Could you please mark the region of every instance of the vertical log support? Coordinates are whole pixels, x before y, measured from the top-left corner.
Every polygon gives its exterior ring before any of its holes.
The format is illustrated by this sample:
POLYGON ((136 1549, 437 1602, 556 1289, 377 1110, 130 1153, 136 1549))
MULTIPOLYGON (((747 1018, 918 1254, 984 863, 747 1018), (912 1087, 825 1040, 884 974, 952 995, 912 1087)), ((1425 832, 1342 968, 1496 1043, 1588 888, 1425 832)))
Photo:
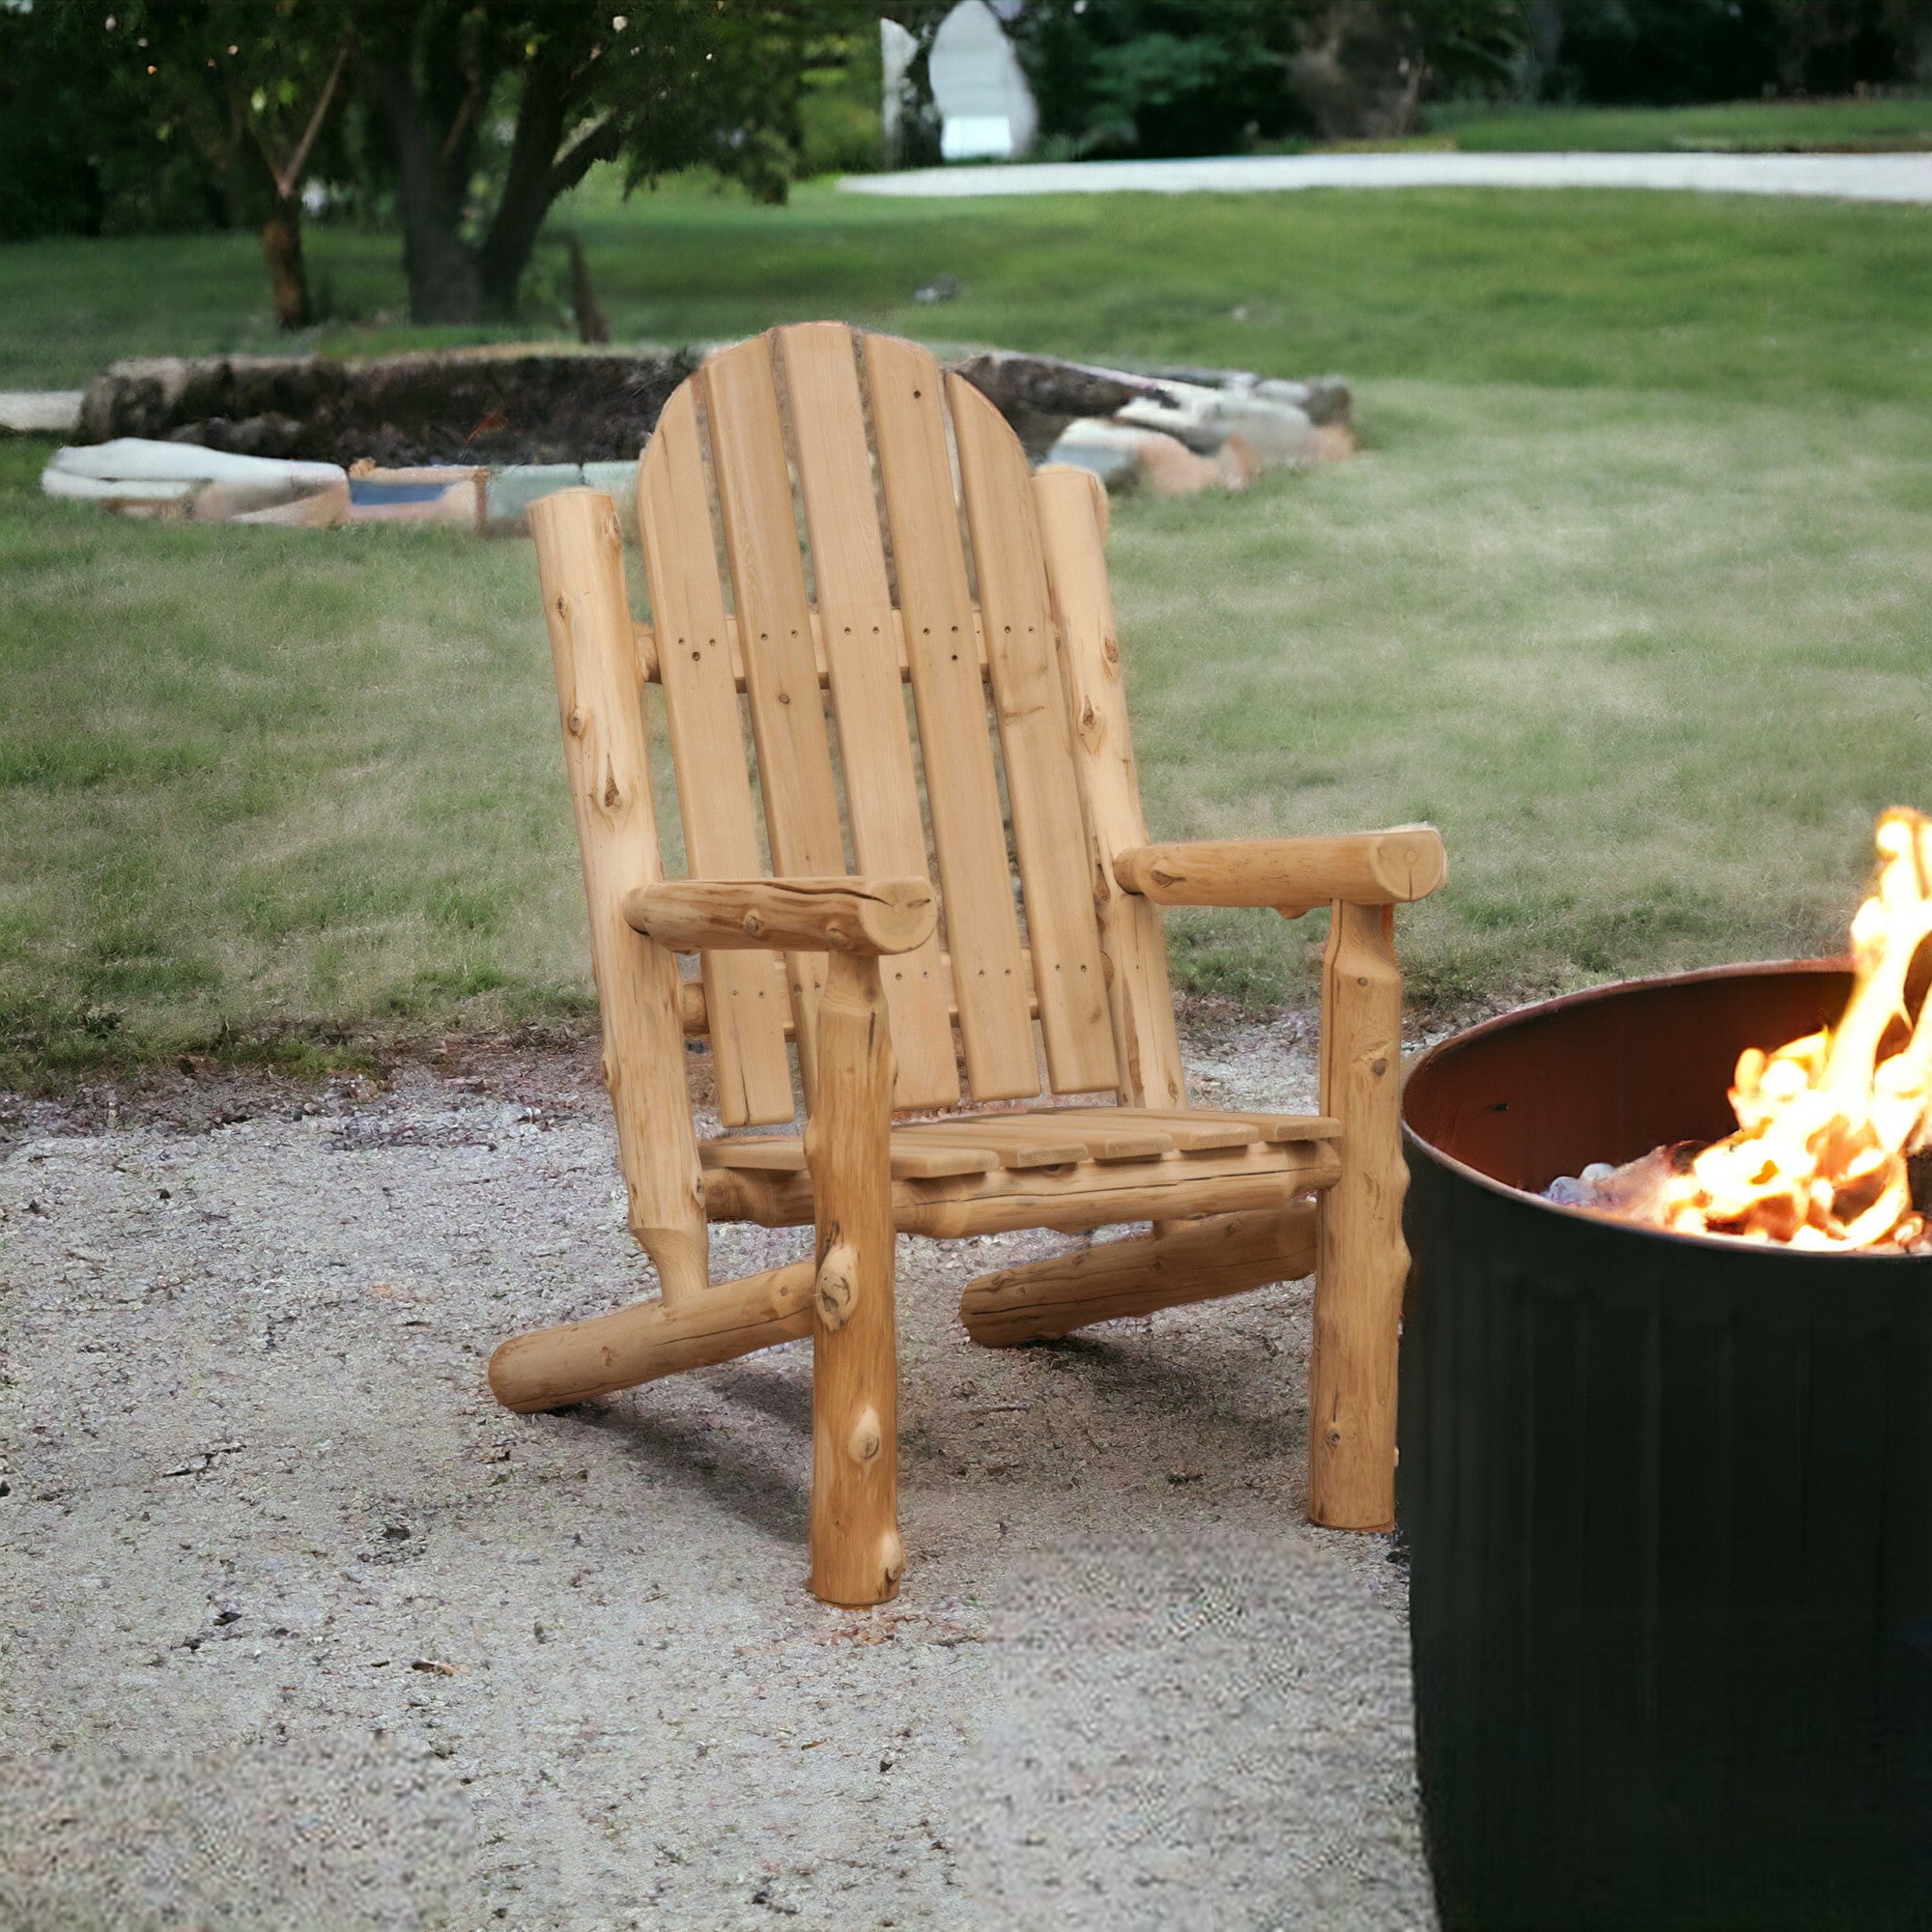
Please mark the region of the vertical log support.
POLYGON ((1393 1525, 1397 1365, 1400 1313, 1408 1260, 1400 1221, 1407 1176, 1400 1143, 1401 982, 1393 947, 1393 907, 1335 903, 1323 969, 1321 1070, 1321 1109, 1341 1122, 1341 1177, 1321 1196, 1310 1389, 1310 1520, 1329 1527, 1382 1531, 1393 1525))
POLYGON ((626 892, 663 878, 642 703, 643 673, 627 595, 615 504, 604 493, 571 489, 539 500, 529 511, 555 676, 588 906, 594 974, 602 1018, 604 1073, 612 1102, 632 1231, 657 1267, 667 1308, 701 1292, 708 1280, 708 1241, 699 1166, 685 1073, 679 979, 675 955, 631 929, 620 909, 626 892))
POLYGON ((904 1561, 896 1516, 896 1390, 894 1229, 889 1160, 894 1067, 886 1005, 876 956, 832 952, 818 1018, 818 1065, 805 1147, 814 1191, 818 1275, 814 1308, 813 1462, 810 1530, 810 1589, 824 1602, 852 1606, 875 1605, 895 1597, 904 1561))

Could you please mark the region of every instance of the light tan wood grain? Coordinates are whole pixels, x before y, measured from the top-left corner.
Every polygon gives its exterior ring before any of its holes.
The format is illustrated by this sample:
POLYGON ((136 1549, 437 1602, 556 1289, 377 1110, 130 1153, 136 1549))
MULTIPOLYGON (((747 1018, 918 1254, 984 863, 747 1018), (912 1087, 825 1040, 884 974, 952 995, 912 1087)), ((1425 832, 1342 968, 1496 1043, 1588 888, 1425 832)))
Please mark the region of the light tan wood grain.
POLYGON ((905 1563, 896 1512, 896 1381, 894 1230, 888 1159, 893 1085, 889 1013, 875 957, 836 952, 831 956, 820 1012, 820 1063, 807 1142, 815 1210, 818 1294, 815 1300, 810 1588, 824 1602, 867 1606, 895 1597, 905 1563))
MULTIPOLYGON (((762 870, 738 698, 731 678, 724 614, 692 386, 686 384, 668 401, 639 466, 639 524, 689 869, 695 877, 744 877, 762 870)), ((729 1125, 781 1122, 791 1119, 795 1104, 783 1033, 789 1003, 768 958, 722 952, 700 962, 721 1117, 729 1125)))
POLYGON ((1000 1165, 1012 1169, 1061 1167, 1088 1158, 1088 1148, 1083 1136, 1028 1131, 1016 1124, 1016 1117, 970 1115, 956 1121, 917 1123, 901 1130, 929 1145, 988 1148, 997 1153, 1000 1165))
POLYGON ((940 373, 928 352, 893 337, 867 338, 867 371, 881 480, 892 539, 942 893, 942 907, 970 1088, 976 1099, 1023 1097, 1040 1091, 1032 1024, 1028 1019, 1018 926, 983 694, 975 660, 974 622, 948 449, 940 373))
POLYGON ((505 1341, 493 1354, 488 1372, 493 1393, 505 1406, 524 1413, 555 1408, 695 1368, 708 1366, 801 1337, 810 1331, 816 1268, 806 1261, 735 1282, 707 1288, 673 1307, 657 1300, 505 1341))
MULTIPOLYGON (((928 863, 900 679, 902 643, 888 582, 853 341, 842 324, 808 324, 776 331, 812 562, 815 623, 833 701, 851 839, 859 870, 875 876, 924 874, 928 863)), ((896 1107, 908 1109, 954 1105, 960 1094, 952 1027, 936 933, 922 947, 882 966, 895 1046, 896 1107)))
POLYGON ((1152 1121, 1122 1122, 1111 1108, 1067 1109, 1060 1112, 997 1112, 972 1116, 973 1128, 1021 1147, 1034 1144, 1073 1145, 1081 1148, 1085 1158, 1102 1161, 1153 1158, 1173 1151, 1177 1142, 1152 1121))
MULTIPOLYGON (((1184 1151, 1194 1151, 1244 1147, 1261 1139, 1260 1129, 1246 1120, 1203 1114, 1117 1107, 1105 1110, 1107 1122, 1124 1127, 1142 1124, 1159 1130, 1172 1145, 1184 1151)), ((1083 1108, 1057 1110, 1039 1109, 1035 1117, 1044 1120, 1057 1120, 1101 1110, 1083 1108)))
MULTIPOLYGON (((702 982, 687 980, 680 987, 680 1007, 686 1035, 702 1035, 708 1031, 708 1008, 702 982)), ((950 955, 943 952, 938 955, 937 976, 945 995, 949 1021, 956 1023, 957 1014, 952 996, 952 969, 950 955)), ((1022 950, 1022 971, 1028 986, 1028 1009, 1031 1016, 1037 1011, 1031 993, 1032 980, 1031 955, 1022 950)), ((774 961, 772 971, 781 998, 786 984, 782 961, 774 961)), ((786 1021, 786 1038, 792 1037, 791 1023, 786 1021)))
POLYGON ((924 878, 860 878, 842 876, 812 878, 665 881, 636 889, 625 896, 622 912, 633 927, 677 952, 748 948, 900 954, 923 946, 933 932, 936 911, 932 889, 924 878))
MULTIPOLYGON (((647 682, 661 681, 660 648, 654 626, 640 621, 634 628, 647 682)), ((821 687, 830 690, 831 680, 822 615, 814 606, 811 616, 814 661, 821 687)), ((895 606, 892 612, 891 632, 894 660, 901 686, 909 682, 910 668, 906 658, 902 618, 895 606)), ((726 613, 724 628, 736 690, 742 695, 746 686, 736 618, 726 613)), ((976 611, 975 620, 976 656, 982 682, 988 677, 982 625, 976 611)))
POLYGON ((705 1288, 708 1273, 708 1234, 684 1066, 677 964, 673 953, 636 933, 622 918, 623 892, 662 874, 642 705, 642 681, 632 635, 617 515, 609 496, 572 489, 539 500, 530 510, 542 597, 553 656, 589 916, 593 969, 603 1028, 604 1070, 615 1119, 631 1228, 658 1269, 666 1303, 673 1307, 705 1288))
POLYGON ((1273 1282, 1297 1279, 1314 1268, 1316 1256, 1316 1209, 1312 1202, 1294 1201, 1280 1209, 1182 1222, 1167 1233, 1100 1244, 978 1277, 962 1293, 959 1315, 971 1338, 983 1346, 1008 1346, 1065 1335, 1098 1321, 1150 1315, 1159 1309, 1240 1293, 1273 1282))
POLYGON ((1321 1060, 1322 1106, 1342 1126, 1340 1177, 1321 1198, 1310 1385, 1310 1520, 1330 1527, 1374 1530, 1393 1524, 1398 1351, 1402 1297, 1408 1264, 1400 1217, 1407 1178, 1400 1138, 1402 989, 1393 948, 1393 908, 1336 903, 1324 964, 1321 1060))
POLYGON ((1157 843, 1116 855, 1113 873, 1122 886, 1162 904, 1283 907, 1293 913, 1332 899, 1370 905, 1416 900, 1435 891, 1446 877, 1446 861, 1439 834, 1431 826, 1411 826, 1333 838, 1265 838, 1157 843))
MULTIPOLYGON (((916 1131, 895 1130, 890 1142, 890 1165, 893 1179, 922 1179, 992 1171, 1002 1163, 993 1149, 965 1142, 941 1144, 917 1135, 916 1131)), ((807 1166, 803 1139, 796 1137, 746 1137, 700 1143, 700 1163, 706 1168, 789 1173, 805 1172, 807 1166)))
POLYGON ((1026 453, 997 409, 970 384, 951 375, 947 380, 988 657, 1050 1083, 1060 1094, 1117 1090, 1119 1082, 1099 930, 1087 868, 1087 836, 1064 681, 1026 453))
MULTIPOLYGON (((947 1239, 1037 1226, 1069 1232, 1142 1220, 1178 1220, 1275 1207, 1287 1198, 1332 1184, 1342 1166, 1330 1143, 1311 1141, 1166 1155, 1152 1160, 1063 1163, 932 1180, 895 1180, 892 1184, 893 1212, 898 1231, 947 1239)), ((812 1189, 808 1176, 715 1170, 704 1176, 707 1208, 716 1220, 749 1220, 772 1227, 802 1225, 813 1219, 812 1189)))
MULTIPOLYGON (((825 713, 811 643, 810 618, 768 338, 759 337, 711 357, 700 372, 724 545, 730 568, 774 873, 820 878, 847 870, 825 713)), ((815 954, 793 951, 786 958, 808 1102, 817 1056, 812 1025, 825 962, 815 954)))
POLYGON ((1144 897, 1120 889, 1112 866, 1119 853, 1147 844, 1114 613, 1103 551, 1105 495, 1088 472, 1055 469, 1038 475, 1033 483, 1056 623, 1059 628, 1075 762, 1085 806, 1086 880, 1111 972, 1108 993, 1120 1097, 1124 1104, 1173 1109, 1186 1106, 1185 1077, 1174 1018, 1165 942, 1159 911, 1144 897))

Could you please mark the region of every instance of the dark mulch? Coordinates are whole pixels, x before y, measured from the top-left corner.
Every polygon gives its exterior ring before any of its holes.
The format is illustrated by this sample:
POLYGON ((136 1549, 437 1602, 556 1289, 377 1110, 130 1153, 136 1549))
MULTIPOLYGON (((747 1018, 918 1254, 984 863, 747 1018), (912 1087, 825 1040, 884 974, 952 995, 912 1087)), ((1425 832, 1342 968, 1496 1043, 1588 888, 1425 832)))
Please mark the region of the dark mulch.
POLYGON ((615 354, 485 349, 393 356, 351 363, 327 357, 146 358, 116 363, 90 386, 82 413, 83 440, 98 441, 124 436, 181 440, 246 454, 351 464, 366 458, 380 465, 559 463, 634 460, 671 392, 696 365, 696 352, 673 350, 615 354))

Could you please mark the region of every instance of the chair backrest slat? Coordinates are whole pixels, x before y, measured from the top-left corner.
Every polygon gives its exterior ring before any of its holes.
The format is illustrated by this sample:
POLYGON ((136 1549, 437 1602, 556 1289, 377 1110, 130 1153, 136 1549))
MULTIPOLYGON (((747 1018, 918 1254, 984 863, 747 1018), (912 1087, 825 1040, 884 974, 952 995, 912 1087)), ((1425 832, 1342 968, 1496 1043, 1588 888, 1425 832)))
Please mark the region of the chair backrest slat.
POLYGON ((983 625, 1050 1080, 1061 1094, 1115 1089, 1119 1083, 1105 970, 1089 876, 1086 828, 1030 472, 1023 450, 994 405, 961 378, 947 378, 983 625))
MULTIPOLYGON (((825 877, 846 871, 843 839, 776 386, 769 339, 759 336, 711 358, 701 372, 722 522, 744 658, 748 700, 758 755, 771 858, 778 874, 825 877)), ((816 1011, 825 978, 822 955, 787 955, 802 1070, 809 1101, 816 1065, 816 1011)))
POLYGON ((895 338, 876 336, 867 340, 867 370, 881 479, 895 566, 968 1078, 975 1099, 1031 1096, 1040 1090, 1004 826, 974 640, 972 607, 953 491, 939 368, 927 351, 895 338))
MULTIPOLYGON (((687 384, 668 402, 639 469, 639 524, 690 873, 698 879, 756 876, 761 863, 705 482, 694 394, 687 384)), ((704 954, 702 966, 722 1120, 728 1125, 788 1122, 795 1112, 782 1006, 768 953, 725 951, 704 954)))
POLYGON ((1109 994, 1122 1104, 1169 1110, 1187 1106, 1186 1085, 1174 1017, 1160 908, 1143 896, 1122 892, 1113 877, 1112 865, 1119 853, 1147 843, 1103 546, 1105 497, 1094 477, 1079 470, 1055 469, 1034 478, 1033 491, 1068 687, 1068 712, 1088 818, 1093 895, 1112 973, 1109 994))
MULTIPOLYGON (((812 563, 813 587, 838 732, 850 832, 858 869, 872 876, 923 876, 929 867, 897 660, 896 622, 883 554, 852 335, 842 324, 810 324, 778 332, 790 419, 807 430, 796 438, 796 457, 812 563)), ((903 1110, 955 1105, 961 1094, 938 933, 915 952, 881 960, 895 1061, 895 1105, 903 1110)))

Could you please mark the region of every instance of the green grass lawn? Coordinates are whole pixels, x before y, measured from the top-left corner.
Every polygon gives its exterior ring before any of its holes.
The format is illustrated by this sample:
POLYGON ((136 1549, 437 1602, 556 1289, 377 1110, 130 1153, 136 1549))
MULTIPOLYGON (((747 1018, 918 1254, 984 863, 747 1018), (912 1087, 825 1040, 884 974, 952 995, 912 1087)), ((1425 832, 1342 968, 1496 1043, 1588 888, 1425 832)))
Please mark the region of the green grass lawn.
POLYGON ((1680 107, 1643 108, 1523 106, 1498 107, 1484 103, 1442 103, 1426 110, 1430 131, 1453 136, 1457 146, 1469 151, 1547 151, 1884 152, 1932 149, 1932 94, 1877 99, 1751 100, 1680 107))
MULTIPOLYGON (((1331 830, 1430 816, 1450 843, 1451 887, 1403 922, 1412 986, 1435 1009, 1653 969, 1833 947, 1864 875, 1871 815, 1889 801, 1932 805, 1931 212, 1649 195, 1438 193, 947 204, 885 203, 808 193, 788 212, 692 195, 578 212, 604 301, 624 336, 724 337, 781 318, 835 312, 917 332, 1145 361, 1179 355, 1291 374, 1337 367, 1357 379, 1362 458, 1230 497, 1119 505, 1112 550, 1151 823, 1157 835, 1331 830), (911 288, 944 270, 967 286, 944 310, 911 305, 911 288)), ((578 875, 528 546, 383 527, 319 534, 130 526, 37 497, 38 443, 0 448, 0 1052, 27 1074, 193 1047, 351 1054, 384 1037, 588 1011, 578 875)), ((79 381, 114 350, 259 346, 260 272, 249 243, 218 239, 0 248, 0 385, 79 381)), ((1197 915, 1173 922, 1182 981, 1261 1000, 1304 990, 1319 922, 1197 915)), ((389 242, 324 233, 315 254, 372 319, 333 329, 338 347, 400 337, 375 311, 399 298, 389 242)))

